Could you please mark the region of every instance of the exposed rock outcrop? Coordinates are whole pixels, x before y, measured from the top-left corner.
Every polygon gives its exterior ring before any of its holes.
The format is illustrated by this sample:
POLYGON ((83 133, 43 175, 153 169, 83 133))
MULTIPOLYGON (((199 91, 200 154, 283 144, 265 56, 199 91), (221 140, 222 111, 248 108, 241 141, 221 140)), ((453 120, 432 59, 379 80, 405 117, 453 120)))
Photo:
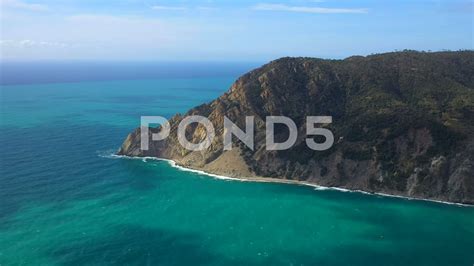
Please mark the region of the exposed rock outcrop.
MULTIPOLYGON (((344 60, 327 60, 308 58, 284 58, 273 61, 240 77, 225 94, 210 103, 193 108, 184 115, 176 115, 170 119, 171 131, 169 138, 162 141, 150 141, 150 150, 141 151, 139 128, 129 135, 119 150, 119 154, 134 156, 153 156, 171 159, 184 166, 235 177, 270 177, 309 182, 321 185, 464 203, 474 204, 474 51, 434 53, 404 52, 383 54, 364 57, 351 57, 344 60), (203 151, 191 152, 180 146, 177 137, 177 127, 182 118, 189 115, 199 115, 208 117, 215 127, 216 137, 209 148, 203 151), (265 146, 265 118, 272 115, 281 115, 293 118, 298 128, 298 138, 295 147, 282 151, 266 151, 265 146), (324 152, 311 150, 306 145, 306 116, 328 115, 333 117, 333 123, 327 127, 335 134, 335 142, 332 148, 324 152), (255 116, 255 149, 251 150, 238 141, 234 141, 234 150, 223 151, 223 120, 224 114, 241 128, 245 130, 245 116, 255 116)), ((207 136, 203 126, 193 124, 187 128, 187 138, 197 144, 207 136)), ((286 139, 288 132, 283 128, 276 128, 276 139, 286 139)))

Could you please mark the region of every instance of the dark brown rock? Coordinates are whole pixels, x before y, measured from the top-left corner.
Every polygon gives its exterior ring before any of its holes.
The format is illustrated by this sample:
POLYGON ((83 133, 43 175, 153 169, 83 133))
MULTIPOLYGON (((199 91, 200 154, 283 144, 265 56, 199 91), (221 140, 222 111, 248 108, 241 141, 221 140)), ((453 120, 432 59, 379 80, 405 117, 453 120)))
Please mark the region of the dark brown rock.
MULTIPOLYGON (((174 116, 171 120, 171 133, 168 139, 158 142, 150 142, 150 151, 141 151, 139 130, 132 132, 122 145, 119 154, 134 156, 153 156, 172 159, 185 166, 236 177, 249 176, 271 177, 303 181, 329 186, 456 202, 474 204, 474 51, 436 53, 402 52, 350 58, 343 60, 327 60, 307 58, 283 58, 269 63, 240 77, 232 86, 229 91, 212 102, 192 109, 184 115, 200 115, 208 117, 215 127, 216 137, 209 149, 199 152, 190 152, 181 147, 177 140, 177 127, 183 116, 174 116), (298 126, 299 136, 295 147, 285 151, 266 151, 265 146, 265 117, 270 115, 282 115, 292 118, 298 126), (330 149, 323 152, 310 150, 305 143, 306 133, 305 122, 306 116, 331 115, 334 123, 327 127, 335 134, 335 145, 330 149), (223 150, 222 139, 224 114, 241 128, 245 128, 245 116, 255 116, 255 150, 251 150, 234 142, 235 149, 230 153, 223 150)), ((204 139, 206 135, 203 126, 192 126, 188 128, 188 139, 196 143, 204 139)), ((285 139, 287 132, 280 129, 275 137, 285 139)))

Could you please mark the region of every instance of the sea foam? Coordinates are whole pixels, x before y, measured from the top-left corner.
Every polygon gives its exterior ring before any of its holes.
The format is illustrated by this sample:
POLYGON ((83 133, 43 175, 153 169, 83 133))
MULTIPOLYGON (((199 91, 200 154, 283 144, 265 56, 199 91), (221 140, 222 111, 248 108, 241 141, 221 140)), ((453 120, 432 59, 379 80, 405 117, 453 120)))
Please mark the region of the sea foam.
POLYGON ((412 197, 375 192, 374 193, 360 190, 352 190, 344 188, 323 186, 306 182, 298 181, 291 181, 289 182, 284 180, 278 181, 280 180, 274 178, 268 180, 252 178, 240 178, 232 177, 205 172, 205 171, 188 168, 178 165, 175 161, 168 159, 147 156, 145 157, 132 156, 112 154, 108 153, 108 154, 99 155, 100 157, 116 159, 125 159, 140 160, 146 163, 148 160, 155 161, 162 161, 166 162, 171 166, 181 171, 192 172, 200 175, 207 176, 222 180, 231 181, 248 182, 271 183, 278 183, 285 184, 300 185, 312 187, 316 190, 320 191, 329 190, 352 193, 359 193, 363 194, 403 199, 407 200, 422 201, 432 202, 451 205, 467 207, 474 207, 473 205, 464 204, 460 203, 449 202, 438 200, 429 199, 417 198, 412 197))

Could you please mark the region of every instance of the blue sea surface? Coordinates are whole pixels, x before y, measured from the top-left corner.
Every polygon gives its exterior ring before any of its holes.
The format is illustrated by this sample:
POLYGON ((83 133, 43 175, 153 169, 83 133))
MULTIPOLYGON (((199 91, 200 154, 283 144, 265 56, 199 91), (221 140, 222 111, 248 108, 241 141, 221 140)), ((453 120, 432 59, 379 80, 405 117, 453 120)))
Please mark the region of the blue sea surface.
POLYGON ((0 132, 0 265, 391 265, 473 265, 474 258, 474 208, 429 202, 327 190, 321 191, 310 187, 283 184, 228 181, 177 169, 162 161, 115 158, 110 156, 117 150, 129 132, 138 127, 141 115, 157 115, 168 117, 214 99, 226 91, 238 76, 255 66, 249 63, 246 69, 223 64, 218 66, 205 64, 190 69, 189 64, 175 65, 173 75, 161 70, 148 75, 139 72, 147 66, 123 66, 124 69, 136 69, 138 74, 131 76, 103 68, 89 75, 83 66, 71 66, 62 72, 56 66, 44 65, 49 77, 41 77, 39 65, 18 64, 15 69, 4 66, 2 70, 0 132), (74 67, 82 69, 75 77, 74 67))

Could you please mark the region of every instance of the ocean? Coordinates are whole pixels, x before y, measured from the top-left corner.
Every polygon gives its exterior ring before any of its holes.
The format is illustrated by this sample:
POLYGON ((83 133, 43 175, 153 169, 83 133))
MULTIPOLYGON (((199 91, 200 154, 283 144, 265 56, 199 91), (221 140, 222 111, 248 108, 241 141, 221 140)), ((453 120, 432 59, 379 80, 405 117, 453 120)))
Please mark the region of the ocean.
POLYGON ((307 186, 271 183, 260 183, 225 180, 177 168, 165 161, 119 158, 112 156, 130 131, 138 127, 141 115, 156 115, 168 117, 215 98, 227 90, 237 77, 257 65, 240 63, 174 63, 170 65, 146 63, 59 63, 24 62, 3 64, 0 91, 1 114, 0 119, 0 265, 295 265, 474 265, 474 208, 440 203, 330 190, 320 190, 307 186))

